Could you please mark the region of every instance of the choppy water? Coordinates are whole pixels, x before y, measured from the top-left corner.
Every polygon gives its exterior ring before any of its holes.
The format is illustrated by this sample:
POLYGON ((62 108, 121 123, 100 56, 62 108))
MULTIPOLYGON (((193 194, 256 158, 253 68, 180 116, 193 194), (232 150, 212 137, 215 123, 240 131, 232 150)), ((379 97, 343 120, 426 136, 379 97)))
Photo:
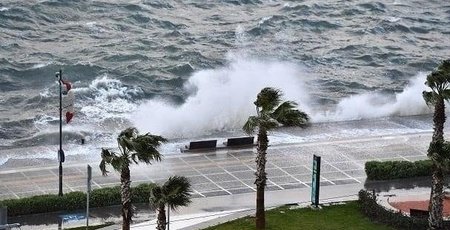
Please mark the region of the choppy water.
POLYGON ((150 0, 123 1, 119 0, 1 0, 0 6, 0 146, 4 149, 27 147, 42 152, 42 148, 48 148, 54 158, 53 147, 57 133, 57 85, 54 74, 62 67, 64 75, 74 83, 76 99, 76 115, 72 123, 64 127, 67 141, 75 145, 83 135, 93 147, 103 144, 113 145, 115 134, 124 127, 133 124, 142 130, 162 134, 171 137, 192 137, 239 129, 246 118, 253 112, 252 102, 261 87, 272 86, 282 89, 288 98, 299 102, 302 108, 310 113, 315 122, 429 113, 421 97, 425 76, 442 60, 450 57, 450 3, 446 1, 415 1, 397 0, 371 1, 355 0, 351 1, 225 0, 220 1, 200 0, 174 0, 170 1, 150 0))

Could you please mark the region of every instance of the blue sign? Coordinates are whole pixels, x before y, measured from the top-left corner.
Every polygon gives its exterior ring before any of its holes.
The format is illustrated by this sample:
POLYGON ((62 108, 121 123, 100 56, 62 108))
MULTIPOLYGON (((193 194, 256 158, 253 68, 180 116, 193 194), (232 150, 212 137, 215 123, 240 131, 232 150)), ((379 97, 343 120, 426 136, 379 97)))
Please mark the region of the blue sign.
POLYGON ((65 223, 69 222, 73 222, 86 219, 86 216, 83 214, 77 213, 79 214, 71 214, 59 215, 59 218, 65 223))

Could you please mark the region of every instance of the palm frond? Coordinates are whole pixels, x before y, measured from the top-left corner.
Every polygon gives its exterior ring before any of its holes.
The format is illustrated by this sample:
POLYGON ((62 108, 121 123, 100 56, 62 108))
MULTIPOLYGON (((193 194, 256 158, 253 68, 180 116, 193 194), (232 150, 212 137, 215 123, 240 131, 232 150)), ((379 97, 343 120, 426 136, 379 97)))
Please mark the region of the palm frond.
POLYGON ((161 136, 157 135, 153 135, 149 133, 146 133, 148 134, 138 136, 136 137, 135 142, 139 142, 141 140, 144 142, 148 143, 156 147, 159 147, 162 143, 166 143, 167 141, 167 139, 161 136))
POLYGON ((124 167, 128 166, 130 164, 130 160, 126 157, 122 155, 115 157, 111 159, 111 165, 116 171, 120 172, 123 168, 124 167))
POLYGON ((273 118, 283 125, 288 126, 302 126, 306 125, 309 119, 308 115, 305 113, 297 109, 297 103, 296 103, 292 101, 286 101, 281 104, 281 105, 277 107, 273 113, 271 114, 272 118, 273 118))
POLYGON ((450 99, 450 89, 445 89, 441 94, 444 100, 449 101, 450 99))
POLYGON ((428 106, 434 106, 436 102, 437 96, 435 92, 432 92, 424 91, 423 90, 422 95, 425 101, 428 106))
POLYGON ((168 179, 168 180, 163 186, 163 191, 165 192, 167 199, 167 204, 170 208, 170 209, 174 210, 181 206, 187 206, 191 201, 190 196, 191 198, 191 185, 188 179, 188 178, 181 176, 173 176, 168 179))
POLYGON ((162 204, 166 204, 166 201, 165 196, 163 192, 162 186, 161 186, 157 184, 153 184, 155 185, 151 188, 150 193, 149 202, 151 209, 155 210, 162 204))
POLYGON ((250 116, 246 122, 243 127, 244 132, 248 134, 249 135, 253 134, 258 126, 259 125, 259 121, 258 117, 254 116, 250 116))
POLYGON ((263 112, 272 112, 274 108, 278 106, 281 100, 282 94, 282 92, 278 89, 268 87, 261 89, 260 93, 258 93, 256 101, 254 103, 257 107, 261 108, 262 113, 263 112))
POLYGON ((154 135, 148 133, 144 135, 140 135, 133 139, 132 143, 133 147, 132 148, 134 152, 130 155, 135 163, 139 161, 146 162, 144 163, 149 163, 153 160, 160 161, 162 156, 158 150, 157 149, 162 143, 167 141, 166 139, 160 136, 154 135))
POLYGON ((106 169, 106 167, 107 164, 111 164, 112 159, 115 157, 115 154, 104 148, 102 148, 101 157, 102 159, 99 165, 99 167, 104 177, 105 176, 110 172, 106 169))
POLYGON ((259 125, 260 130, 261 128, 266 130, 268 131, 276 128, 279 127, 279 122, 278 122, 274 119, 268 114, 262 114, 264 115, 260 118, 259 125))
POLYGON ((117 139, 117 141, 124 154, 128 154, 131 151, 135 151, 132 139, 125 136, 119 136, 117 139))
MULTIPOLYGON (((444 90, 448 89, 450 82, 450 60, 445 60, 439 65, 437 69, 428 75, 425 84, 431 88, 433 92, 438 93, 436 94, 441 94, 445 91, 444 90)), ((443 99, 448 100, 448 97, 443 99)))
POLYGON ((135 163, 143 162, 149 164, 152 162, 150 161, 161 161, 162 157, 162 155, 157 149, 152 146, 147 146, 145 150, 146 151, 137 151, 132 153, 131 155, 132 159, 134 162, 135 163))
POLYGON ((110 172, 106 169, 106 164, 105 160, 101 160, 100 165, 99 163, 99 167, 101 171, 103 176, 108 176, 106 175, 110 172))
POLYGON ((138 131, 135 127, 130 127, 126 129, 121 132, 118 136, 118 138, 120 138, 124 137, 128 139, 130 139, 138 135, 139 132, 138 131))
POLYGON ((129 165, 129 159, 125 156, 121 154, 118 154, 114 152, 104 148, 102 148, 101 157, 102 159, 99 165, 100 170, 101 170, 103 175, 106 176, 109 172, 106 168, 107 165, 111 165, 116 171, 120 172, 123 166, 128 165, 129 165))

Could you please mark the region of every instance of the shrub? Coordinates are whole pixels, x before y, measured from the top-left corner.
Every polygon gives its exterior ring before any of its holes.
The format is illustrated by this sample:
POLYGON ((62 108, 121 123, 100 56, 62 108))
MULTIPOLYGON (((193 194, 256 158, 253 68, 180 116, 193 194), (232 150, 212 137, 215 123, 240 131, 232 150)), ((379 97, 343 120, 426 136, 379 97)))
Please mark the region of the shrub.
MULTIPOLYGON (((406 216, 399 212, 394 212, 386 209, 377 203, 376 199, 376 195, 372 194, 365 190, 361 190, 358 195, 359 195, 358 204, 359 202, 361 212, 373 221, 379 222, 393 227, 397 229, 427 229, 428 223, 426 219, 413 218, 406 216)), ((446 226, 449 224, 445 222, 446 226)))
POLYGON ((112 187, 97 189, 93 190, 90 195, 90 206, 93 207, 99 207, 117 205, 121 204, 120 188, 121 187, 117 186, 116 187, 112 187))
POLYGON ((19 199, 15 199, 5 200, 0 202, 0 206, 8 206, 8 215, 13 216, 40 213, 51 212, 63 210, 75 210, 80 209, 85 206, 86 200, 86 194, 79 192, 71 192, 61 197, 52 194, 46 195, 41 195, 30 197, 23 198, 19 199))
POLYGON ((387 161, 383 162, 375 161, 369 161, 365 163, 365 170, 368 180, 382 180, 397 179, 413 177, 427 176, 431 176, 431 168, 432 164, 430 160, 423 160, 419 161, 412 162, 406 161, 387 161))
MULTIPOLYGON (((13 216, 62 211, 70 211, 84 209, 86 208, 86 194, 78 191, 64 194, 64 196, 60 197, 54 194, 42 195, 17 199, 12 199, 0 201, 0 207, 4 206, 8 207, 8 216, 13 216)), ((102 188, 93 190, 90 195, 90 207, 102 207, 116 205, 121 205, 120 187, 116 187, 102 188)), ((133 203, 148 203, 150 195, 150 188, 153 184, 141 184, 136 187, 133 187, 131 191, 133 203)))
POLYGON ((140 184, 137 186, 132 188, 131 192, 132 196, 132 201, 136 203, 148 203, 149 201, 151 190, 151 189, 153 186, 153 184, 149 184, 143 183, 145 184, 140 184))

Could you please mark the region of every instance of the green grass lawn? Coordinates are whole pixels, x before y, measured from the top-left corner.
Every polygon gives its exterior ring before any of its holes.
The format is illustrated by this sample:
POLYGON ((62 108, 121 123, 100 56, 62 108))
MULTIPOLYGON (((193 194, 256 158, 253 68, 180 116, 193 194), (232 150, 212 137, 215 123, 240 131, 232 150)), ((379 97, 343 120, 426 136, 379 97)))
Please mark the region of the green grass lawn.
MULTIPOLYGON (((361 214, 358 208, 358 204, 355 201, 346 203, 346 204, 324 207, 320 210, 313 210, 309 208, 295 209, 291 210, 286 206, 271 210, 266 212, 266 229, 295 230, 303 229, 307 230, 311 229, 324 230, 337 230, 339 229, 346 230, 350 229, 355 230, 392 230, 392 228, 376 223, 371 222, 370 220, 361 214)), ((246 217, 240 219, 209 228, 206 230, 255 230, 254 218, 250 217, 246 217)))

